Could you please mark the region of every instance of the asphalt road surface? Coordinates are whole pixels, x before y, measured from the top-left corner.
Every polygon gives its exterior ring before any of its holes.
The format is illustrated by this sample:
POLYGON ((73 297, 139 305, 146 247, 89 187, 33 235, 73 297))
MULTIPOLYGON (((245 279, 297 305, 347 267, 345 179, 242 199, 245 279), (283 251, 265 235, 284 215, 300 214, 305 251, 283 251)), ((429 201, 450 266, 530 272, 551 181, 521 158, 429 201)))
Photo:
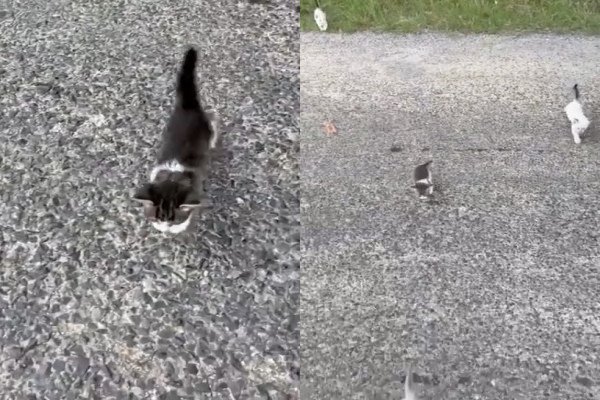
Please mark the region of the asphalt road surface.
POLYGON ((424 399, 579 399, 600 397, 600 259, 599 255, 600 221, 600 37, 567 36, 474 36, 430 34, 399 36, 367 34, 348 35, 303 33, 301 58, 302 284, 301 299, 302 399, 400 399, 403 395, 404 366, 412 365, 418 390, 424 399), (563 108, 571 99, 570 87, 578 82, 593 125, 580 147, 573 143, 563 108), (413 167, 432 158, 433 178, 439 189, 435 204, 420 203, 411 188, 413 167), (322 124, 329 119, 337 126, 338 135, 326 136, 322 124))
POLYGON ((298 175, 299 89, 299 50, 298 11, 294 1, 138 1, 42 1, 24 0, 0 8, 0 399, 276 399, 297 398, 299 371, 299 179, 298 175), (209 194, 215 206, 200 218, 189 234, 173 237, 157 232, 143 219, 141 207, 130 200, 134 191, 148 176, 173 101, 176 74, 188 45, 194 45, 199 52, 198 83, 204 100, 218 110, 222 120, 222 146, 211 170, 209 194))

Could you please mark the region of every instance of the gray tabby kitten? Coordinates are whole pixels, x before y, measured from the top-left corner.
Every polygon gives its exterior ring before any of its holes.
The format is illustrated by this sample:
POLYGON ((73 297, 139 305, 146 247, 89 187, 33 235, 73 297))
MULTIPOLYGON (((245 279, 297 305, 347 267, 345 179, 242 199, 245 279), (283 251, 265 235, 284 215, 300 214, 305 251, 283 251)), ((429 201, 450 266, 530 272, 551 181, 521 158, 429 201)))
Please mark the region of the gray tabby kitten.
POLYGON ((194 213, 209 204, 204 196, 204 183, 207 176, 207 169, 210 149, 216 148, 217 138, 215 116, 203 110, 199 101, 195 81, 195 69, 197 54, 195 49, 191 48, 187 51, 179 74, 176 91, 176 103, 163 136, 163 142, 156 165, 150 173, 150 181, 135 193, 134 199, 143 204, 145 217, 161 232, 180 233, 187 229, 194 213))
POLYGON ((427 199, 433 195, 433 184, 430 164, 432 163, 432 160, 416 167, 414 173, 414 177, 415 183, 412 187, 416 190, 421 200, 427 199))

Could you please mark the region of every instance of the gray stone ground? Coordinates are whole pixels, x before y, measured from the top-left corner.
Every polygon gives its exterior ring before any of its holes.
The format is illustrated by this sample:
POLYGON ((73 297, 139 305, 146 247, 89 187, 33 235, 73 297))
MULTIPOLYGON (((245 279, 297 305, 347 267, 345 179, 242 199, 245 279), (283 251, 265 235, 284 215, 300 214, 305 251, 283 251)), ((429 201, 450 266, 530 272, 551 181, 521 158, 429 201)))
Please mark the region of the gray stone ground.
POLYGON ((197 399, 296 398, 299 375, 299 179, 298 175, 299 89, 299 54, 298 11, 294 1, 116 1, 43 1, 24 0, 0 7, 0 399, 197 399), (137 185, 147 178, 163 127, 172 105, 176 71, 189 44, 195 45, 201 55, 198 70, 202 95, 220 112, 224 124, 222 150, 213 167, 209 191, 215 207, 201 218, 188 236, 168 237, 145 224, 140 208, 129 199, 137 185))
POLYGON ((424 399, 571 399, 600 398, 600 261, 598 245, 600 234, 600 37, 551 36, 449 36, 434 34, 399 36, 360 34, 350 36, 302 34, 301 62, 302 273, 302 399, 401 399, 405 363, 414 365, 416 383, 424 399), (562 108, 571 99, 568 89, 578 81, 595 124, 580 148, 573 144, 562 108), (410 188, 413 166, 432 157, 434 178, 439 185, 438 204, 420 204, 410 188), (331 118, 338 128, 338 136, 326 137, 320 124, 331 118))

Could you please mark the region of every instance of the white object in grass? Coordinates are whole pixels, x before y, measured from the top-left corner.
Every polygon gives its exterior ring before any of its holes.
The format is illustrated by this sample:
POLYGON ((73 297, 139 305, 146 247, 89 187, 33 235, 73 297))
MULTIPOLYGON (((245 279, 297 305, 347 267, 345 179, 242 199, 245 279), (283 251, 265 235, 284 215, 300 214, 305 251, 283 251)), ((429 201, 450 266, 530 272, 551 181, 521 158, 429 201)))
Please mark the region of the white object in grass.
POLYGON ((320 8, 318 6, 314 11, 314 19, 317 25, 321 31, 326 31, 328 26, 325 12, 320 8))

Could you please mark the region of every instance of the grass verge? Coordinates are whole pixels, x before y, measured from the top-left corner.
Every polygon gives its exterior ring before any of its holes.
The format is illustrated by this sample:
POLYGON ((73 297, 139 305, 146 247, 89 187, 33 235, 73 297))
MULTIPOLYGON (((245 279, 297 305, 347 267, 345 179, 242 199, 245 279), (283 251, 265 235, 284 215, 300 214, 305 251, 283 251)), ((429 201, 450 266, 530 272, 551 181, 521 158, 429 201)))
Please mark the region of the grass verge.
MULTIPOLYGON (((339 31, 348 32, 365 30, 403 32, 413 32, 425 30, 471 32, 538 32, 542 31, 600 33, 600 0, 319 0, 322 9, 326 12, 329 26, 328 31, 335 32, 339 31)), ((301 29, 306 30, 317 30, 313 17, 315 6, 315 0, 300 0, 301 10, 301 29)))

